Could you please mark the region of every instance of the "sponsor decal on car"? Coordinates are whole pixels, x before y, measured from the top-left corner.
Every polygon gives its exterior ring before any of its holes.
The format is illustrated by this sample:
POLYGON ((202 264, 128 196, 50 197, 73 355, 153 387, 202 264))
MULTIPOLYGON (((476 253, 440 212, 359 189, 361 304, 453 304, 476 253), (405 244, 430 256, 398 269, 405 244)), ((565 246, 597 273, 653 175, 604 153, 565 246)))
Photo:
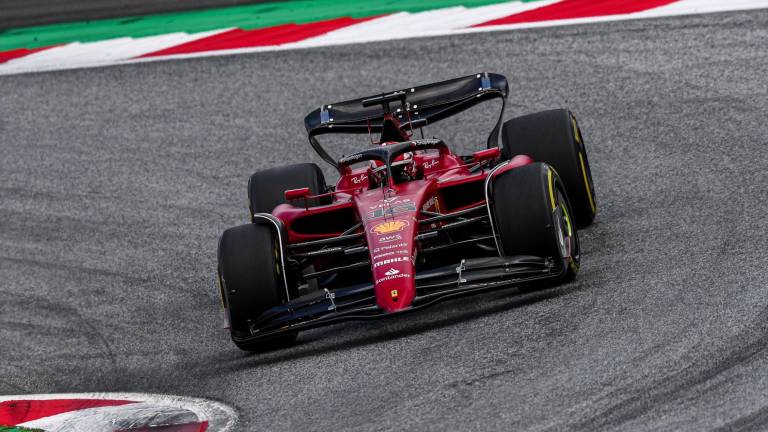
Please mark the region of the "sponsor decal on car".
POLYGON ((388 252, 378 253, 372 257, 374 260, 378 260, 378 259, 393 255, 400 254, 408 255, 409 251, 405 249, 401 249, 403 250, 390 251, 388 252))
POLYGON ((364 182, 367 178, 367 174, 360 174, 362 175, 352 177, 351 176, 350 181, 355 184, 360 184, 364 182))
POLYGON ((395 258, 391 258, 379 261, 374 262, 374 263, 373 267, 376 268, 384 265, 389 264, 400 262, 405 262, 410 261, 410 257, 393 257, 395 258))
POLYGON ((401 240, 404 238, 400 235, 398 234, 394 234, 392 235, 388 235, 379 237, 378 240, 379 243, 386 243, 401 240))
POLYGON ((375 260, 389 256, 394 255, 395 253, 394 251, 390 251, 390 252, 381 253, 373 256, 374 261, 375 260))
POLYGON ((434 167, 438 164, 438 159, 433 159, 433 160, 425 162, 423 165, 424 169, 430 169, 434 167))
POLYGON ((406 243, 398 243, 398 244, 379 246, 381 247, 374 248, 373 253, 376 254, 382 251, 396 249, 400 248, 404 248, 408 246, 406 243))
POLYGON ((392 216, 403 213, 408 212, 415 212, 416 208, 415 204, 411 202, 394 205, 386 208, 379 208, 372 211, 368 212, 368 219, 373 219, 380 218, 388 216, 392 216))
POLYGON ((368 208, 373 209, 379 207, 380 207, 384 204, 393 205, 393 204, 397 204, 403 202, 410 202, 411 200, 407 198, 403 199, 399 197, 395 196, 393 197, 387 197, 383 199, 381 204, 379 204, 375 205, 368 208))
POLYGON ((390 276, 395 275, 400 273, 400 271, 394 268, 390 268, 386 273, 385 271, 385 275, 390 276))
POLYGON ((332 250, 334 252, 333 253, 342 251, 344 249, 340 247, 328 247, 330 248, 321 249, 319 250, 306 252, 306 255, 310 256, 317 255, 323 255, 331 253, 332 250))
POLYGON ((435 207, 436 203, 436 198, 437 197, 433 196, 431 198, 424 202, 423 206, 422 204, 422 209, 423 211, 427 211, 435 207))
POLYGON ((394 216, 394 215, 406 212, 416 212, 416 204, 410 199, 401 199, 396 197, 384 198, 381 203, 369 206, 370 211, 367 214, 368 219, 374 219, 389 216, 394 216))
POLYGON ((388 198, 384 198, 381 203, 380 203, 367 207, 372 210, 385 207, 386 206, 391 206, 406 203, 412 202, 409 198, 402 199, 395 197, 390 197, 388 198))
POLYGON ((379 223, 372 227, 370 232, 372 233, 381 235, 388 234, 395 232, 399 232, 409 225, 408 221, 402 220, 395 220, 393 221, 388 221, 379 223))
POLYGON ((359 154, 355 154, 348 156, 344 157, 340 159, 339 163, 344 165, 352 163, 361 159, 362 159, 363 155, 364 154, 357 153, 359 154))
POLYGON ((412 274, 406 273, 400 273, 400 274, 388 276, 375 280, 376 285, 377 284, 381 284, 380 283, 396 279, 405 278, 410 278, 412 274))

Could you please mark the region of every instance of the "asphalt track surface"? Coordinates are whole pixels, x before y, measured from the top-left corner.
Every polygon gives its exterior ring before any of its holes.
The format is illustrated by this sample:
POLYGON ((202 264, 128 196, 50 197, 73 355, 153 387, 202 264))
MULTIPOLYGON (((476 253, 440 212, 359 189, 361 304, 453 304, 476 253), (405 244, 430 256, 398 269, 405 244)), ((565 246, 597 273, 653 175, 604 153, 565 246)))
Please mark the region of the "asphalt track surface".
MULTIPOLYGON (((0 390, 2 394, 99 391, 165 392, 226 401, 240 412, 242 430, 768 430, 768 231, 767 122, 768 12, 760 11, 495 33, 4 77, 0 77, 0 281, 0 390), (348 323, 303 333, 294 348, 258 355, 239 353, 221 329, 214 275, 217 237, 227 227, 247 221, 245 182, 253 170, 312 158, 303 133, 302 115, 325 102, 486 70, 506 73, 512 88, 508 116, 565 105, 581 118, 601 208, 595 225, 581 233, 584 265, 577 281, 559 289, 522 297, 513 291, 453 301, 416 314, 378 322, 348 323)), ((441 135, 456 141, 461 133, 454 128, 441 135)), ((488 121, 482 114, 468 114, 464 120, 488 121)))

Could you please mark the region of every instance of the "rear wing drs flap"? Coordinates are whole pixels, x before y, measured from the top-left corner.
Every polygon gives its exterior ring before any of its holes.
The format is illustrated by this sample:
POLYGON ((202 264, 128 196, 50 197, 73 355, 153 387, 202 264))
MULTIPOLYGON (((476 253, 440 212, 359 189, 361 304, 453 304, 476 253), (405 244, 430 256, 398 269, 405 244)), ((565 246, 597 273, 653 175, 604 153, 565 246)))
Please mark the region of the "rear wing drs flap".
POLYGON ((450 80, 409 88, 367 97, 324 105, 305 116, 305 125, 311 144, 320 157, 332 165, 338 167, 337 163, 320 145, 314 136, 333 133, 362 134, 382 132, 386 115, 392 115, 398 119, 403 130, 418 128, 439 121, 468 109, 482 102, 498 98, 503 101, 498 121, 488 137, 488 147, 496 147, 508 89, 507 78, 499 74, 485 72, 450 80))

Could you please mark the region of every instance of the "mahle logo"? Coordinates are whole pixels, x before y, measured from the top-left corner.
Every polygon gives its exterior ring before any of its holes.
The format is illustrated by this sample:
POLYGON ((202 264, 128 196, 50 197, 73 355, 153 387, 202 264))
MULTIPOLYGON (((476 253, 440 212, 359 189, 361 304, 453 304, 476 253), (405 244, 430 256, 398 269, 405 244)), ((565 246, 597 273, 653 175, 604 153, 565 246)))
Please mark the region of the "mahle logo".
POLYGON ((399 262, 403 262, 410 261, 410 257, 396 257, 388 259, 387 259, 380 261, 374 263, 374 268, 376 268, 387 264, 391 264, 399 262))

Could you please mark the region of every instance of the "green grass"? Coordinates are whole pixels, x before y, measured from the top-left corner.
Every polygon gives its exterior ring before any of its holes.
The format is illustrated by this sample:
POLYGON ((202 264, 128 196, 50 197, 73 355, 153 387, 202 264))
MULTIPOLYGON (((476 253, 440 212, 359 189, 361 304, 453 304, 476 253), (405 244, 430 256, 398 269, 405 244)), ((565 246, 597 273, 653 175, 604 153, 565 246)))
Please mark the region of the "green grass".
POLYGON ((4 426, 0 425, 0 432, 45 432, 44 430, 40 429, 35 429, 25 428, 18 426, 4 426))

